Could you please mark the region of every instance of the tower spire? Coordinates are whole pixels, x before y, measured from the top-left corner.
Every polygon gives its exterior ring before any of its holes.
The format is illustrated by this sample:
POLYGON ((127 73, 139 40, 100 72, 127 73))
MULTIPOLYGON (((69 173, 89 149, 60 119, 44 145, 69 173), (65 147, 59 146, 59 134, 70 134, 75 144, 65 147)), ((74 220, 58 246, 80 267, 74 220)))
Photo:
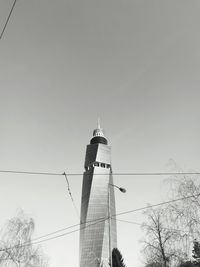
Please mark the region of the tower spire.
POLYGON ((100 124, 100 117, 98 117, 97 126, 98 129, 101 129, 100 124))

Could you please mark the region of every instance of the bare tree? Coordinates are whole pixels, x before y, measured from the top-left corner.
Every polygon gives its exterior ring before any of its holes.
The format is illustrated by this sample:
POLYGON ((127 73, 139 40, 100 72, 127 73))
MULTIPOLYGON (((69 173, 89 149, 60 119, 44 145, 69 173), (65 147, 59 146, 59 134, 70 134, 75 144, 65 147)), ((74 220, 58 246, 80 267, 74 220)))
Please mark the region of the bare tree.
POLYGON ((35 246, 31 244, 31 238, 34 231, 35 225, 33 219, 28 217, 21 211, 20 211, 18 215, 7 222, 5 226, 2 230, 0 245, 0 266, 5 267, 9 266, 10 267, 48 267, 47 260, 43 255, 41 248, 39 246, 35 246))
POLYGON ((200 233, 200 182, 198 177, 191 177, 185 176, 181 179, 174 179, 172 182, 174 183, 173 198, 186 198, 179 202, 175 202, 171 205, 171 210, 173 214, 173 219, 175 219, 177 223, 181 224, 184 228, 186 230, 191 234, 194 234, 194 238, 196 233, 198 237, 200 233))
MULTIPOLYGON (((180 266, 182 263, 187 264, 191 262, 191 251, 195 238, 199 241, 200 231, 200 181, 199 177, 194 175, 191 177, 187 175, 182 176, 178 175, 167 180, 169 187, 169 192, 168 194, 171 199, 180 199, 182 200, 172 202, 171 204, 163 206, 156 210, 150 210, 146 212, 147 218, 147 222, 144 226, 146 233, 146 237, 144 249, 147 261, 147 266, 152 267, 180 266)), ((177 167, 176 163, 173 160, 173 171, 182 173, 184 171, 177 167)))
POLYGON ((178 237, 178 232, 174 229, 170 228, 168 221, 169 221, 167 210, 167 208, 163 209, 159 208, 160 209, 150 209, 145 213, 147 217, 147 222, 143 224, 143 229, 145 230, 145 234, 146 238, 143 241, 144 244, 143 253, 144 254, 146 263, 144 264, 147 266, 162 267, 166 267, 170 266, 175 265, 175 262, 179 261, 181 254, 177 249, 176 244, 178 237))
MULTIPOLYGON (((167 179, 168 183, 170 182, 170 190, 169 194, 171 197, 171 199, 182 198, 182 200, 177 202, 173 203, 168 207, 171 213, 171 219, 177 226, 181 227, 191 235, 196 233, 199 237, 200 231, 200 179, 199 175, 195 175, 182 175, 174 176, 170 179, 167 179)), ((171 159, 170 162, 170 170, 176 172, 180 173, 185 171, 178 166, 176 162, 171 159)), ((188 172, 196 172, 193 170, 188 170, 188 172)))
POLYGON ((190 259, 191 255, 191 250, 195 239, 199 240, 200 232, 200 184, 199 177, 195 176, 189 177, 187 174, 182 177, 175 177, 170 179, 171 183, 171 199, 181 198, 183 200, 171 203, 168 207, 168 212, 170 216, 172 224, 178 229, 180 229, 179 240, 179 245, 186 255, 188 260, 190 259))

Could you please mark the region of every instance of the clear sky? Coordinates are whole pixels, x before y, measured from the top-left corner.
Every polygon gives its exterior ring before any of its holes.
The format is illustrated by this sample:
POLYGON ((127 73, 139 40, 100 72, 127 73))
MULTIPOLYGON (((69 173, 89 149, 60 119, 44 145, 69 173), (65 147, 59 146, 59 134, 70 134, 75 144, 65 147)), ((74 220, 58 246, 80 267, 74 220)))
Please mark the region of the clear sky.
MULTIPOLYGON (((56 0, 18 0, 12 17, 0 45, 0 169, 83 173, 85 149, 97 124, 97 117, 100 116, 112 149, 113 172, 169 171, 168 162, 172 159, 185 170, 191 169, 199 170, 200 147, 199 143, 200 129, 200 35, 199 31, 200 19, 200 0, 137 0, 56 0)), ((0 174, 0 208, 1 212, 0 225, 7 219, 15 215, 18 208, 22 208, 35 219, 37 236, 77 223, 78 219, 68 195, 64 177, 54 177, 0 174)), ((122 177, 115 177, 115 183, 127 188, 127 194, 116 193, 117 212, 145 206, 148 203, 154 203, 167 199, 163 179, 156 177, 122 177)), ((43 249, 50 259, 50 267, 78 266, 78 233, 43 243, 43 249)), ((118 246, 123 254, 128 267, 140 265, 140 241, 142 234, 139 227, 118 222, 118 246)), ((69 177, 76 203, 79 208, 82 176, 69 177)), ((0 0, 0 24, 2 28, 12 4, 12 0, 0 0)), ((137 213, 121 217, 121 219, 143 222, 141 214, 137 213)))

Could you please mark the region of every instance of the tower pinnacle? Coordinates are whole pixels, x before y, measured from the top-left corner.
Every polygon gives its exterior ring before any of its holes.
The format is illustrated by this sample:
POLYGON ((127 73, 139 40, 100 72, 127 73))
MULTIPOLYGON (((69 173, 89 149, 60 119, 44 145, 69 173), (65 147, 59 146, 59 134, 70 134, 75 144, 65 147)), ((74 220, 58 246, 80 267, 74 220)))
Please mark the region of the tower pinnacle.
POLYGON ((97 128, 93 131, 93 138, 91 140, 91 144, 98 143, 107 144, 107 139, 105 137, 103 128, 101 128, 100 123, 100 118, 98 118, 97 128))
POLYGON ((100 129, 101 128, 100 125, 100 117, 98 117, 98 119, 97 128, 100 129))
POLYGON ((97 130, 96 128, 93 132, 93 137, 98 136, 105 137, 103 128, 101 128, 100 123, 100 117, 98 117, 97 130))

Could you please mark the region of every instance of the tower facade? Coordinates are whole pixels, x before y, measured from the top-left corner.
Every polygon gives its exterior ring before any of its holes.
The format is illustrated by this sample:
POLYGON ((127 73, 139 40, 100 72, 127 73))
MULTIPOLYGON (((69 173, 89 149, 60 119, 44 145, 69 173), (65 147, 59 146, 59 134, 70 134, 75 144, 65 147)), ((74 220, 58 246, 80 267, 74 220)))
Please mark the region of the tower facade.
POLYGON ((87 145, 85 160, 85 171, 83 177, 82 191, 81 208, 80 247, 80 267, 97 267, 95 266, 109 267, 109 263, 110 251, 117 246, 116 220, 109 220, 109 214, 116 214, 115 207, 114 187, 109 185, 114 183, 113 182, 111 163, 111 148, 108 144, 107 140, 104 135, 103 130, 99 125, 98 128, 94 130, 92 138, 89 145, 87 145))

